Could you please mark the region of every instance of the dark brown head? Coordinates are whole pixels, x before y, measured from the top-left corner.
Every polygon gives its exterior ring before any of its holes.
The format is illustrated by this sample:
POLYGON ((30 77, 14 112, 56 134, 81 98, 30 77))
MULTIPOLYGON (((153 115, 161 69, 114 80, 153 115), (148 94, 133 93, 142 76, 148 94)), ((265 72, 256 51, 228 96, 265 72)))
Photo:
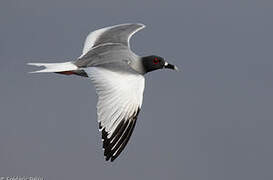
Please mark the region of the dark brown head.
POLYGON ((141 59, 145 72, 145 73, 159 69, 167 68, 172 69, 178 71, 178 68, 175 66, 171 64, 170 64, 164 60, 165 59, 159 56, 152 55, 150 56, 142 57, 142 59, 141 59))

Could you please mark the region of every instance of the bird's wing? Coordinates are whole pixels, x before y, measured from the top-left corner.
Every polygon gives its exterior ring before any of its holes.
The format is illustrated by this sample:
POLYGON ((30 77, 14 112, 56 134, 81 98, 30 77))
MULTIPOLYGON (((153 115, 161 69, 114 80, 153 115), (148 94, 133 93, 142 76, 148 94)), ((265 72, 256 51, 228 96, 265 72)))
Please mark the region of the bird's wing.
POLYGON ((112 71, 108 69, 100 67, 91 67, 84 69, 94 84, 95 85, 98 98, 97 109, 97 113, 99 125, 102 132, 102 136, 104 153, 106 160, 110 160, 112 161, 116 159, 125 147, 128 142, 131 135, 135 126, 136 120, 142 104, 145 81, 144 76, 139 74, 135 73, 112 71))
POLYGON ((82 56, 92 49, 93 48, 100 45, 112 43, 117 43, 122 44, 129 47, 129 41, 132 35, 146 26, 142 24, 119 24, 121 25, 110 26, 112 27, 107 27, 91 32, 87 37, 85 41, 84 46, 82 53, 82 56))

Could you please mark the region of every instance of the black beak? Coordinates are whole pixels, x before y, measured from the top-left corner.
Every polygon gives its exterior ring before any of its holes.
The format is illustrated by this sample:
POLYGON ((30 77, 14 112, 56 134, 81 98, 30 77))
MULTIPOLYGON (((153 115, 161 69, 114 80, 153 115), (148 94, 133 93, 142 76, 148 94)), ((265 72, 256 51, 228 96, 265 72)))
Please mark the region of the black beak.
POLYGON ((166 62, 165 61, 164 68, 174 69, 172 70, 179 71, 179 68, 178 70, 177 66, 170 64, 166 62))

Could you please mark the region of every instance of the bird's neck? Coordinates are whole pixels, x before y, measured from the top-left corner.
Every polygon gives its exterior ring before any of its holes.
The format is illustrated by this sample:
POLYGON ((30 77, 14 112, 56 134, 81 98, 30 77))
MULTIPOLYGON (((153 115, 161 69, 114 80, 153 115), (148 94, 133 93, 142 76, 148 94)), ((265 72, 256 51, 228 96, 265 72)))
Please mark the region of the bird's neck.
POLYGON ((146 71, 144 68, 142 61, 142 57, 137 57, 135 61, 131 61, 130 65, 134 70, 143 75, 147 72, 146 71))

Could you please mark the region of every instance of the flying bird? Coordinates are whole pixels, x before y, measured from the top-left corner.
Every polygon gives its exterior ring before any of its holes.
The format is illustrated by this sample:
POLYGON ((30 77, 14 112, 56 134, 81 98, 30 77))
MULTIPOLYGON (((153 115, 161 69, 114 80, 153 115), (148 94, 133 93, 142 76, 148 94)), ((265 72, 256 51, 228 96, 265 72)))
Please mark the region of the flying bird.
POLYGON ((144 75, 149 72, 160 69, 168 68, 179 71, 177 67, 165 61, 162 57, 154 55, 140 57, 131 51, 129 41, 132 35, 146 26, 138 23, 136 24, 122 24, 104 28, 91 32, 86 38, 81 56, 73 61, 58 63, 28 63, 29 65, 40 66, 45 68, 31 73, 52 72, 67 75, 76 75, 90 78, 96 88, 97 100, 97 117, 99 124, 99 130, 101 131, 102 137, 105 160, 114 161, 120 154, 128 143, 133 131, 142 105, 145 82, 144 75))

